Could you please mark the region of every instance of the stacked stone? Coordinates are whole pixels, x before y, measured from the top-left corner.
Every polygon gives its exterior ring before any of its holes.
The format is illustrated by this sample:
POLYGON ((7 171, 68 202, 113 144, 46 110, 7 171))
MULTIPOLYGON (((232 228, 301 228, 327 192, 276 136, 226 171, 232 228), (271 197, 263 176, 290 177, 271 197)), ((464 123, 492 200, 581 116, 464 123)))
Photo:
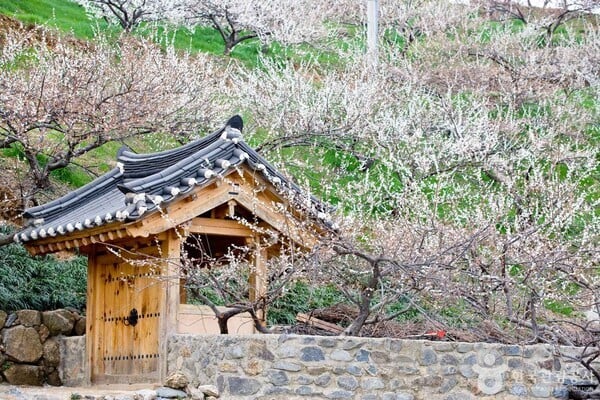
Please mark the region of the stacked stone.
MULTIPOLYGON (((589 378, 589 373, 579 364, 558 356, 554 348, 545 345, 525 346, 441 342, 389 339, 271 335, 259 336, 205 336, 175 335, 169 340, 168 371, 179 371, 192 378, 192 384, 214 383, 225 398, 236 399, 281 399, 304 398, 377 400, 456 399, 466 400, 480 398, 508 399, 531 398, 567 398, 567 384, 589 378)), ((573 349, 573 354, 582 349, 573 349)))
POLYGON ((80 316, 76 311, 62 309, 53 311, 42 312, 33 310, 22 310, 9 314, 0 310, 0 382, 5 381, 11 384, 20 385, 41 385, 45 383, 56 386, 62 384, 59 373, 60 358, 60 344, 58 336, 65 335, 83 335, 85 331, 85 318, 80 316))
POLYGON ((217 387, 212 385, 200 385, 196 387, 190 384, 190 380, 188 376, 181 372, 177 371, 169 375, 164 382, 164 386, 155 390, 157 400, 178 399, 183 399, 188 398, 192 400, 215 400, 220 397, 220 393, 217 387))

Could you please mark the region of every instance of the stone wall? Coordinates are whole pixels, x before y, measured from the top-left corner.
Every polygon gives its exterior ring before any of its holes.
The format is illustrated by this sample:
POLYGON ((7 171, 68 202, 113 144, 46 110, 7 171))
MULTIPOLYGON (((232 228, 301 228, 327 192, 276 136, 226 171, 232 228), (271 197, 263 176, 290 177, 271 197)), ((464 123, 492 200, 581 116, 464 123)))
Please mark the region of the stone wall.
POLYGON ((61 337, 65 335, 81 335, 85 333, 85 318, 80 316, 77 312, 63 309, 59 310, 42 312, 33 310, 23 310, 8 314, 0 310, 0 382, 6 381, 11 384, 22 385, 41 385, 45 383, 57 386, 62 384, 59 372, 59 366, 61 362, 61 337))
POLYGON ((88 365, 86 349, 86 336, 74 336, 68 337, 62 336, 59 341, 61 353, 61 360, 58 368, 59 376, 64 386, 88 386, 90 383, 88 373, 88 365))
POLYGON ((544 345, 526 346, 364 338, 295 336, 291 335, 212 336, 174 335, 168 341, 168 373, 181 371, 190 378, 193 385, 212 384, 218 387, 224 399, 291 399, 302 398, 383 400, 442 399, 450 400, 493 399, 566 398, 566 384, 589 379, 589 373, 577 363, 558 356, 558 352, 574 355, 581 350, 574 348, 556 348, 544 345))

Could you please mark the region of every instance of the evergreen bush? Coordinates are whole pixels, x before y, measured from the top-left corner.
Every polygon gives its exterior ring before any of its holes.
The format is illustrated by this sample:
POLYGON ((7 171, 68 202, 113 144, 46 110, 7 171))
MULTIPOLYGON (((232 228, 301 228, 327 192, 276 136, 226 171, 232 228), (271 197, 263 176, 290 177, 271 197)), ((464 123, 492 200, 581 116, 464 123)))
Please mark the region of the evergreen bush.
MULTIPOLYGON (((83 310, 86 300, 87 265, 85 257, 77 256, 67 260, 60 260, 53 256, 32 257, 21 244, 11 244, 0 248, 0 310, 11 311, 22 309, 48 310, 67 307, 83 310)), ((10 232, 10 228, 0 226, 0 233, 5 234, 10 232)))

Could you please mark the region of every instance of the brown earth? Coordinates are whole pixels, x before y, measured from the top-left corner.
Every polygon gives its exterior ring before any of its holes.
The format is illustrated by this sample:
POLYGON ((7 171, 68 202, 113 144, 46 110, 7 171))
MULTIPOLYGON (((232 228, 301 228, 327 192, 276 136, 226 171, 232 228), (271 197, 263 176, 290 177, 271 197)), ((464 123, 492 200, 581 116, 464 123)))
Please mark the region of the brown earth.
POLYGON ((55 46, 60 36, 61 41, 66 42, 73 46, 81 49, 90 48, 90 43, 84 40, 78 39, 70 35, 67 35, 42 26, 29 23, 24 23, 16 19, 9 16, 0 14, 0 48, 4 47, 6 40, 6 35, 12 32, 16 32, 20 33, 22 39, 27 40, 28 43, 44 42, 48 46, 52 48, 55 46))

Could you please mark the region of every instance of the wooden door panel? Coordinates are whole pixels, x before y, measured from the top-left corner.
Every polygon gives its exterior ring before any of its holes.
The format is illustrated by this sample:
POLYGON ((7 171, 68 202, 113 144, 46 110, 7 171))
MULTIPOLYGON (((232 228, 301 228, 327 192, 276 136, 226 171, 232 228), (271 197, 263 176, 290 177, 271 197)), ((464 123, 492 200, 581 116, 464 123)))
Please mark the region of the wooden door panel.
MULTIPOLYGON (((138 262, 144 256, 135 256, 137 261, 128 262, 115 256, 104 255, 95 269, 98 276, 94 281, 96 293, 101 297, 100 306, 96 308, 101 315, 94 319, 96 323, 91 336, 95 347, 101 356, 96 358, 92 370, 92 379, 98 382, 123 382, 140 381, 146 376, 152 379, 157 377, 159 362, 159 330, 161 286, 159 269, 154 262, 138 262), (134 308, 137 312, 138 318, 134 325, 128 318, 134 308)), ((151 255, 157 250, 146 248, 144 252, 151 255)))

